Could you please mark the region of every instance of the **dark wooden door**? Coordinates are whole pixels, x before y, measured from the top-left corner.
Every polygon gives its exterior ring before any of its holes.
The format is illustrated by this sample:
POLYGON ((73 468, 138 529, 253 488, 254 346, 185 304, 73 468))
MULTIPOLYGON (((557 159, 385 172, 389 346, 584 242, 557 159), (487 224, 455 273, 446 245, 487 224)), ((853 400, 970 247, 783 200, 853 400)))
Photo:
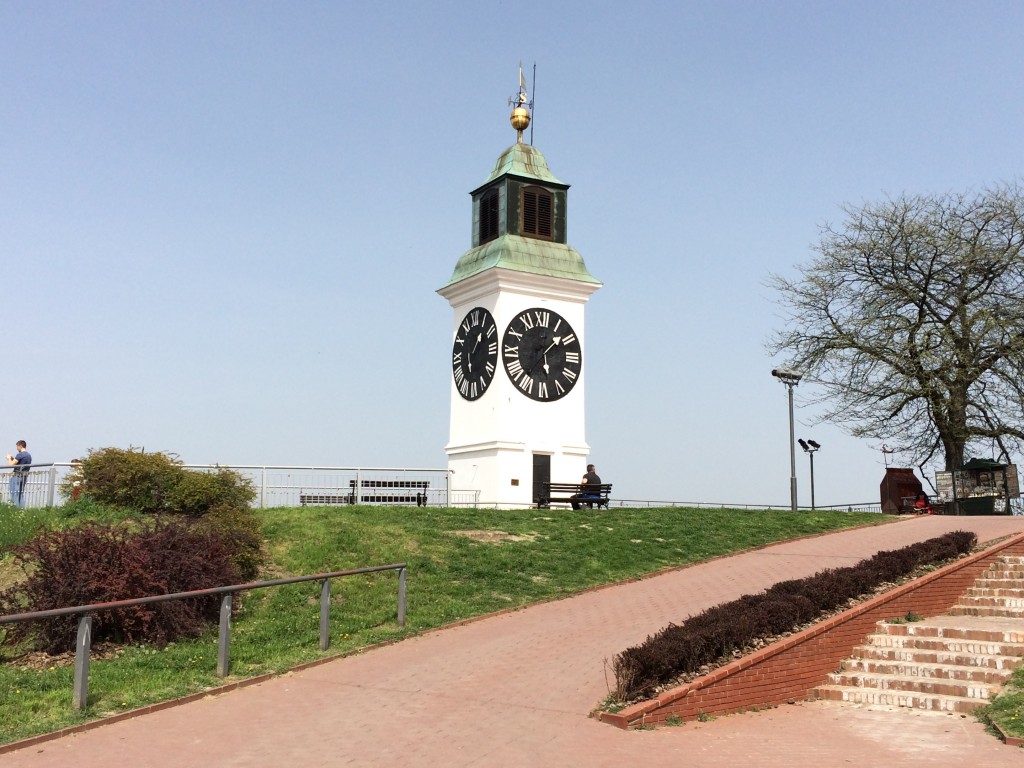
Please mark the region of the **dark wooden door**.
POLYGON ((544 491, 544 485, 551 482, 551 456, 547 454, 533 454, 533 503, 536 504, 538 500, 546 495, 544 491))

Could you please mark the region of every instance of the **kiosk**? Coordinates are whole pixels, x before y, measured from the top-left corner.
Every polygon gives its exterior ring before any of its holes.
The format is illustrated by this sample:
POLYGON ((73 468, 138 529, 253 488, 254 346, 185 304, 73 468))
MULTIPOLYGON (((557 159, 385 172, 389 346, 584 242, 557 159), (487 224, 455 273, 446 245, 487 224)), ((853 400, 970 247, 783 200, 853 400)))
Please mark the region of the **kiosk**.
POLYGON ((982 515, 1011 514, 1010 498, 1020 498, 1020 493, 1016 466, 1012 464, 1002 464, 990 459, 973 458, 958 470, 935 472, 938 500, 945 505, 945 514, 982 515))

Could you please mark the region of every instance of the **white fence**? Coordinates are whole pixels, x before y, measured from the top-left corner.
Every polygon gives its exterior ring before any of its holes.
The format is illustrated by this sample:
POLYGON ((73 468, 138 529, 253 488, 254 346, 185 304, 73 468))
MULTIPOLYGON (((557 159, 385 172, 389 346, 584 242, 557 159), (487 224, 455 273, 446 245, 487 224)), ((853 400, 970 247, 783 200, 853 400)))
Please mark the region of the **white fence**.
MULTIPOLYGON (((70 464, 33 464, 27 476, 22 490, 23 506, 28 507, 44 507, 60 505, 64 502, 59 493, 59 485, 70 470, 70 464)), ((0 469, 0 501, 7 503, 12 503, 10 485, 13 474, 13 467, 7 466, 0 469)))
MULTIPOLYGON (((254 507, 292 507, 307 504, 362 504, 415 505, 420 502, 431 506, 474 507, 480 505, 479 491, 450 489, 450 473, 445 469, 274 466, 270 465, 183 465, 189 470, 214 471, 220 468, 233 470, 250 479, 257 493, 254 507)), ((72 468, 71 463, 33 464, 26 482, 24 494, 25 507, 61 506, 66 501, 60 487, 72 468)), ((772 505, 684 501, 667 501, 612 499, 611 507, 671 507, 788 510, 790 504, 772 505)), ((820 506, 818 510, 880 512, 880 504, 873 502, 820 506)), ((9 483, 12 468, 3 466, 0 470, 0 501, 10 503, 9 483)))
MULTIPOLYGON (((299 506, 306 503, 412 504, 422 503, 434 506, 476 506, 479 502, 479 491, 454 490, 449 487, 450 474, 447 469, 273 466, 246 465, 185 465, 186 470, 213 471, 221 468, 235 471, 251 480, 257 494, 254 506, 261 507, 299 506)), ((32 464, 23 493, 25 507, 59 506, 68 501, 60 488, 73 467, 70 463, 32 464)), ((10 488, 11 468, 0 468, 0 501, 11 503, 10 488)))

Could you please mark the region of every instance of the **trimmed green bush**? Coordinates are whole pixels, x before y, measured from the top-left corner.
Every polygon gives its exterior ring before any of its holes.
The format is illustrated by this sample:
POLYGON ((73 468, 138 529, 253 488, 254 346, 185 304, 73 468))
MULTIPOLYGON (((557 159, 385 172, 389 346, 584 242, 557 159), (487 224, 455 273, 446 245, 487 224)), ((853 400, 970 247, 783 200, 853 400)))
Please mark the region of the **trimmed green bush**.
POLYGON ((251 481, 235 471, 221 468, 208 472, 185 469, 177 458, 163 452, 149 453, 133 449, 105 448, 89 452, 86 458, 76 463, 76 468, 64 481, 62 490, 68 497, 75 496, 113 507, 130 509, 143 514, 179 514, 198 518, 216 508, 247 509, 256 495, 251 481))
POLYGON ((229 545, 233 552, 232 558, 241 579, 247 581, 255 579, 265 560, 262 532, 260 522, 250 509, 226 505, 215 508, 197 520, 195 526, 197 532, 219 536, 229 545))
POLYGON ((219 468, 214 472, 205 472, 181 470, 180 475, 167 494, 165 502, 167 512, 194 517, 202 516, 214 510, 234 509, 247 510, 255 497, 255 492, 250 481, 235 471, 219 468))
POLYGON ((79 494, 83 494, 104 505, 131 509, 144 514, 153 514, 165 511, 167 495, 180 479, 183 472, 180 461, 168 454, 161 452, 149 453, 133 449, 104 448, 96 451, 91 450, 86 458, 76 463, 76 468, 64 481, 62 490, 70 499, 77 486, 79 494))

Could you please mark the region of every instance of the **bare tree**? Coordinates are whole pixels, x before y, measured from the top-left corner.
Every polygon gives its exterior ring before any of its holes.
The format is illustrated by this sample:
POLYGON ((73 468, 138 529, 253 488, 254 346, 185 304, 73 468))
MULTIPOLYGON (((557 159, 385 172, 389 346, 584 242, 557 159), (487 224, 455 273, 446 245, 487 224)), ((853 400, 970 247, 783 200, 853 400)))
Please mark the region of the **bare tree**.
POLYGON ((855 436, 884 439, 920 466, 930 461, 941 448, 946 470, 961 467, 968 447, 997 444, 1004 456, 1020 449, 1024 435, 1024 198, 1019 184, 989 188, 980 193, 903 197, 861 207, 844 206, 847 219, 841 227, 824 226, 814 260, 798 268, 798 278, 769 277, 785 313, 786 329, 774 333, 768 348, 820 385, 826 410, 819 420, 839 423, 855 436))

